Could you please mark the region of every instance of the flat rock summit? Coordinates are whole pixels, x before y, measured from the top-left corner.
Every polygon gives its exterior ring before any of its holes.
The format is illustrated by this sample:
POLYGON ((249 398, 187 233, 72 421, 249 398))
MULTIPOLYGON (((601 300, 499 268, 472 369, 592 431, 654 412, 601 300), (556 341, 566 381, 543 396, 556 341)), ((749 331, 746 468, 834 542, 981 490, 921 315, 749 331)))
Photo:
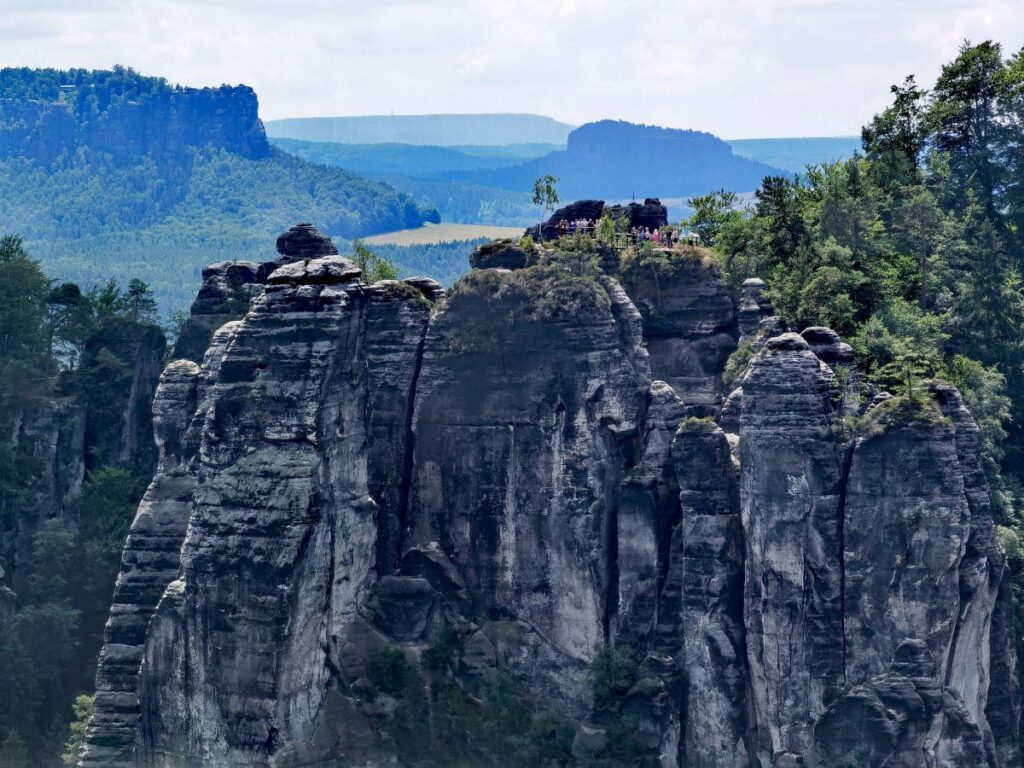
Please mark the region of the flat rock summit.
POLYGON ((976 425, 955 387, 930 381, 915 398, 886 397, 864 386, 849 346, 828 328, 797 328, 774 314, 759 279, 733 292, 705 250, 684 246, 657 256, 618 252, 586 238, 484 247, 473 270, 448 291, 426 278, 371 283, 311 225, 301 224, 278 239, 279 262, 212 264, 151 406, 159 464, 127 539, 98 672, 96 701, 81 766, 348 766, 406 768, 457 766, 630 766, 709 768, 1019 766, 1019 700, 1011 598, 995 533, 976 425))

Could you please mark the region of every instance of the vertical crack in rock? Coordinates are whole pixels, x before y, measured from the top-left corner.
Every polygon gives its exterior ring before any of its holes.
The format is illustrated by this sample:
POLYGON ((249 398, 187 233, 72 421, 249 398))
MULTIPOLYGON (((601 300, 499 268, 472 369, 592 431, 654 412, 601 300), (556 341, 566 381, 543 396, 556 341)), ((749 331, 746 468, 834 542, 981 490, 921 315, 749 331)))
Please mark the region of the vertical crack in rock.
POLYGON ((423 364, 423 354, 428 324, 424 323, 415 351, 415 360, 407 394, 404 449, 402 459, 400 489, 398 503, 398 527, 400 539, 397 543, 396 555, 400 557, 404 549, 404 538, 407 534, 409 509, 412 485, 415 471, 414 459, 415 453, 415 405, 417 397, 417 391, 423 364))
POLYGON ((710 420, 697 419, 683 423, 672 444, 672 455, 679 484, 679 498, 682 514, 672 538, 672 582, 678 585, 677 598, 664 608, 672 616, 665 623, 673 628, 674 651, 681 669, 686 691, 686 706, 681 717, 683 728, 678 754, 679 766, 732 766, 749 764, 747 704, 748 680, 743 612, 744 548, 736 472, 725 433, 710 420))
POLYGON ((846 622, 847 612, 846 518, 848 488, 855 446, 851 443, 845 447, 839 497, 839 543, 840 607, 840 617, 842 636, 842 656, 843 682, 844 686, 849 684, 848 673, 849 652, 846 622))
POLYGON ((516 272, 477 271, 462 280, 430 323, 417 390, 415 468, 410 514, 413 547, 439 547, 455 566, 476 614, 490 633, 503 627, 501 652, 543 697, 555 694, 571 712, 587 707, 585 669, 596 646, 606 639, 613 583, 615 495, 624 470, 620 444, 637 433, 650 379, 640 341, 640 317, 616 284, 581 281, 559 269, 537 268, 516 272))

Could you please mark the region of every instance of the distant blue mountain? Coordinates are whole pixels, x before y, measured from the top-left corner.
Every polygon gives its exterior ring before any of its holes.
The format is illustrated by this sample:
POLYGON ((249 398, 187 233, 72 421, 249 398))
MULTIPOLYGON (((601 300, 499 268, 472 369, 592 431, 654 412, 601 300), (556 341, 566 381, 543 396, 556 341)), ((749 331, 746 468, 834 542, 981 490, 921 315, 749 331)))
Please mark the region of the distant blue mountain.
POLYGON ((276 147, 314 163, 344 168, 353 172, 376 177, 382 174, 398 174, 420 177, 456 171, 468 171, 512 166, 561 149, 561 145, 543 144, 496 145, 462 145, 447 147, 394 143, 372 144, 347 144, 332 142, 315 142, 292 139, 275 138, 270 141, 276 147))
POLYGON ((266 121, 268 137, 348 144, 375 144, 394 143, 448 147, 459 145, 549 144, 564 145, 572 126, 547 117, 529 114, 440 114, 436 115, 412 115, 294 118, 266 121))
POLYGON ((511 167, 473 171, 446 171, 432 177, 512 190, 528 190, 534 179, 547 173, 559 177, 558 191, 564 199, 592 197, 608 199, 643 198, 648 196, 681 197, 702 194, 720 188, 743 192, 755 190, 765 176, 785 173, 781 169, 736 155, 728 143, 708 133, 633 124, 627 122, 606 120, 584 125, 569 134, 566 149, 511 167))
POLYGON ((794 173, 803 173, 807 166, 823 163, 831 163, 846 159, 861 149, 861 139, 855 136, 845 137, 817 137, 795 138, 749 139, 732 140, 728 141, 737 155, 761 162, 794 173))

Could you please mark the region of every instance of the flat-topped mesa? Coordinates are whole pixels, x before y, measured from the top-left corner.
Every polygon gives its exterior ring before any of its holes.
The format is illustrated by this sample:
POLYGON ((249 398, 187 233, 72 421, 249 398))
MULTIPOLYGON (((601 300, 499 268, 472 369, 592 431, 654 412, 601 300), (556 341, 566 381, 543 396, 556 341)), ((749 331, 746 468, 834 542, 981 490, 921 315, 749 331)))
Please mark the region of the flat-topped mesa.
POLYGON ((275 245, 280 256, 279 261, 286 262, 304 259, 318 258, 324 256, 338 255, 338 251, 331 238, 319 230, 310 222, 300 222, 278 237, 275 245))

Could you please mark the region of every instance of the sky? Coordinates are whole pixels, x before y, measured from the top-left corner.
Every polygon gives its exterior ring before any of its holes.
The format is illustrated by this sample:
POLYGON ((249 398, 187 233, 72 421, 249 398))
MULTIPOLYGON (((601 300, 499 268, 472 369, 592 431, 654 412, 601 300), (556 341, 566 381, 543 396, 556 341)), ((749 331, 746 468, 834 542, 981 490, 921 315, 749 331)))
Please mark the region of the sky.
POLYGON ((262 118, 342 115, 501 112, 533 112, 574 124, 605 118, 709 131, 725 138, 832 135, 852 135, 889 101, 888 87, 911 73, 928 86, 964 39, 1001 41, 1008 53, 1024 46, 1024 0, 535 0, 66 0, 0 0, 0 66, 108 68, 118 63, 186 85, 248 84, 257 90, 262 118))

